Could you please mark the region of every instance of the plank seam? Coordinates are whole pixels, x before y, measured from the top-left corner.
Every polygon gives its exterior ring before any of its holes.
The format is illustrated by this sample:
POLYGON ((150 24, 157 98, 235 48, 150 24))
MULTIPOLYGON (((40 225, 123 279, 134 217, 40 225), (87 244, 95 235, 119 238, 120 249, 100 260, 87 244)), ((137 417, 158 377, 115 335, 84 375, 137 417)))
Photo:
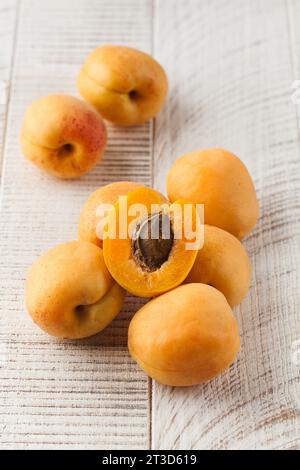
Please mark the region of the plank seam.
MULTIPOLYGON (((153 428, 152 424, 153 416, 153 380, 149 376, 148 381, 149 408, 149 450, 152 450, 152 444, 153 440, 152 435, 153 428)), ((156 122, 156 118, 153 118, 151 125, 151 140, 152 138, 151 145, 151 186, 154 187, 154 169, 155 147, 155 138, 156 122)), ((156 26, 155 22, 156 8, 156 0, 152 0, 151 4, 152 8, 152 26, 151 49, 151 54, 155 57, 156 50, 155 43, 155 36, 156 26)))

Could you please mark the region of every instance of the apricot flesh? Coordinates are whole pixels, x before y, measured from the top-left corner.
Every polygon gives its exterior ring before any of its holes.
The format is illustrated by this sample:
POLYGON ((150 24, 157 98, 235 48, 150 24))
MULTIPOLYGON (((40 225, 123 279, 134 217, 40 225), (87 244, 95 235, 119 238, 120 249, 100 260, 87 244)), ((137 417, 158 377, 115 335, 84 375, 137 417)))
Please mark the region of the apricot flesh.
POLYGON ((123 46, 111 45, 107 45, 97 48, 88 56, 78 76, 77 85, 81 96, 95 107, 105 119, 119 125, 136 125, 144 123, 155 116, 160 110, 167 94, 168 82, 166 74, 160 64, 149 55, 139 50, 123 46))
MULTIPOLYGON (((145 224, 156 219, 169 219, 169 227, 175 226, 178 219, 175 210, 175 204, 171 205, 167 204, 164 197, 159 193, 149 188, 141 188, 129 193, 126 198, 128 231, 124 236, 120 236, 120 220, 121 206, 118 201, 115 205, 115 210, 109 213, 107 219, 109 224, 116 222, 116 236, 110 236, 107 232, 103 242, 103 253, 106 264, 112 276, 121 286, 132 294, 144 297, 151 297, 167 291, 181 284, 187 275, 195 260, 198 248, 186 249, 187 241, 184 234, 180 240, 159 236, 153 239, 140 239, 138 235, 144 230, 145 224), (136 205, 142 205, 145 212, 136 214, 131 212, 136 205), (155 213, 150 211, 155 205, 155 213)), ((192 206, 191 219, 191 226, 195 226, 198 220, 196 209, 192 206)), ((177 201, 176 208, 184 206, 184 201, 177 201)), ((171 230, 167 237, 172 237, 171 230)))
POLYGON ((210 380, 225 370, 235 361, 240 345, 240 339, 236 320, 226 299, 221 292, 211 286, 196 283, 183 285, 152 300, 139 310, 130 322, 128 337, 128 346, 131 356, 150 377, 165 385, 178 386, 188 386, 198 384, 210 380))
POLYGON ((251 264, 247 252, 239 240, 229 233, 217 227, 204 225, 204 242, 203 247, 199 250, 194 264, 185 281, 188 283, 193 283, 197 282, 211 285, 223 293, 231 307, 235 306, 241 302, 248 292, 251 278, 251 264))
POLYGON ((21 131, 21 145, 24 156, 38 167, 59 178, 66 179, 78 178, 93 168, 101 159, 104 152, 107 140, 106 127, 101 117, 88 103, 69 95, 48 95, 33 101, 26 111, 21 131))
POLYGON ((125 292, 112 278, 105 265, 101 248, 89 243, 81 241, 73 241, 61 244, 49 250, 37 259, 28 272, 26 284, 26 305, 29 313, 36 324, 48 334, 61 338, 75 339, 93 335, 104 329, 114 318, 122 308, 125 292))
POLYGON ((103 205, 114 205, 120 196, 126 196, 131 191, 143 187, 141 184, 129 181, 119 181, 103 186, 92 193, 81 210, 78 228, 78 239, 96 244, 98 246, 102 247, 103 241, 103 231, 105 224, 105 214, 97 213, 97 210, 103 205))
POLYGON ((259 210, 255 188, 248 170, 239 158, 229 151, 219 148, 212 148, 185 154, 174 162, 167 176, 167 188, 168 196, 171 202, 177 199, 184 198, 196 204, 204 204, 204 215, 206 224, 219 227, 231 233, 240 240, 252 230, 258 218, 259 210))

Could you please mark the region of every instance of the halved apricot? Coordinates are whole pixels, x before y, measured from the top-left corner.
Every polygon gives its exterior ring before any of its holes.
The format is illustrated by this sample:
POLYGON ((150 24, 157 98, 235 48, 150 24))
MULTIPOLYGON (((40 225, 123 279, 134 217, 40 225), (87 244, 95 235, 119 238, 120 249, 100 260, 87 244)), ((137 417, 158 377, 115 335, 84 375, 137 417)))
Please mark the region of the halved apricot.
POLYGON ((104 235, 103 246, 104 259, 111 274, 118 283, 132 294, 144 297, 151 297, 170 290, 182 283, 192 267, 196 257, 201 237, 199 232, 201 231, 200 219, 195 206, 191 204, 186 204, 184 200, 177 201, 171 205, 156 191, 148 188, 139 188, 120 199, 115 205, 115 210, 110 211, 104 235))

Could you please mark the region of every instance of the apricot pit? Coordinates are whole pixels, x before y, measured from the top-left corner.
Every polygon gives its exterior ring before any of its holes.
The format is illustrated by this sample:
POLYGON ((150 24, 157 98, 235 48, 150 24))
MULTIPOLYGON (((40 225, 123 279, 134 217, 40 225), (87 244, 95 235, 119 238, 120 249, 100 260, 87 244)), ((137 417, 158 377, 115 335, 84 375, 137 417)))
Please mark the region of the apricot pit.
POLYGON ((152 272, 160 268, 162 264, 168 260, 174 241, 174 234, 171 221, 168 215, 161 212, 158 212, 146 218, 137 224, 133 234, 132 243, 132 248, 133 254, 136 260, 141 267, 141 268, 152 272), (151 238, 151 232, 154 232, 158 233, 158 238, 151 238), (168 227, 169 236, 164 236, 164 228, 168 227))

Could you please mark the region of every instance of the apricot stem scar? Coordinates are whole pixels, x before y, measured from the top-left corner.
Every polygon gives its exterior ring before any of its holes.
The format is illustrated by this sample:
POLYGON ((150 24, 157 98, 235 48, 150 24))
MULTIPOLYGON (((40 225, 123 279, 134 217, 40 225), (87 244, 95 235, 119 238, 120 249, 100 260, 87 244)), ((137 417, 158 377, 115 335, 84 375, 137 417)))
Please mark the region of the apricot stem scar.
POLYGON ((137 91, 135 90, 133 90, 129 92, 129 95, 130 99, 134 99, 133 100, 137 98, 138 98, 139 95, 137 91))
POLYGON ((58 156, 62 158, 66 156, 68 156, 73 152, 74 146, 70 143, 66 143, 60 147, 58 152, 58 156))

